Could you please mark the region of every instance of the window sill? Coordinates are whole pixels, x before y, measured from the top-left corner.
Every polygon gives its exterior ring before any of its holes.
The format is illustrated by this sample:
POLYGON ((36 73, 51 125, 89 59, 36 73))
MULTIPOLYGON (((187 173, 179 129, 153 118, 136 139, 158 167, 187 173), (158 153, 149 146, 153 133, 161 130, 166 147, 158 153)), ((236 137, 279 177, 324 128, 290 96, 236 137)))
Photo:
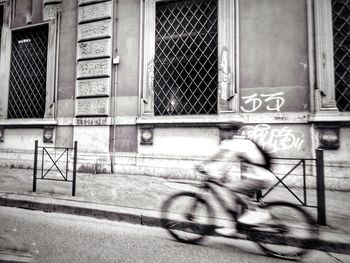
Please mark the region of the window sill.
POLYGON ((310 122, 349 122, 350 120, 350 112, 341 112, 336 111, 332 112, 321 112, 313 114, 311 114, 309 118, 310 122))
POLYGON ((239 122, 243 122, 243 119, 237 114, 231 114, 229 115, 222 115, 200 116, 142 116, 136 120, 136 124, 141 125, 152 125, 158 127, 205 127, 214 126, 225 123, 235 121, 239 122))
POLYGON ((246 124, 250 124, 250 123, 254 124, 259 123, 270 123, 275 124, 284 123, 282 124, 291 123, 308 123, 309 121, 309 112, 265 112, 261 113, 243 113, 242 116, 246 124))
POLYGON ((11 127, 21 127, 26 128, 49 126, 55 126, 57 125, 57 121, 54 119, 50 119, 52 118, 48 119, 12 119, 0 120, 0 126, 11 127))

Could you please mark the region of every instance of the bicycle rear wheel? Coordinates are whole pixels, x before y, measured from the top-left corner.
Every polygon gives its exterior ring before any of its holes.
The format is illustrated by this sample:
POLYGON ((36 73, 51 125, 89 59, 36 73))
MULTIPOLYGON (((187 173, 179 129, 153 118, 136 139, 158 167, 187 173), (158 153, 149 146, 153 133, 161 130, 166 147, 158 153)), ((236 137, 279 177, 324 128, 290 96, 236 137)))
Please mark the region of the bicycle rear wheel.
POLYGON ((268 210, 272 217, 272 218, 268 223, 255 228, 249 234, 250 239, 256 242, 259 246, 266 254, 279 258, 293 260, 300 260, 305 254, 311 246, 311 243, 317 239, 318 233, 316 225, 311 215, 299 206, 285 202, 272 202, 261 207, 268 210))
POLYGON ((163 204, 161 211, 161 224, 163 228, 167 229, 172 236, 179 241, 186 243, 199 243, 205 236, 210 234, 213 230, 213 225, 214 221, 213 214, 213 210, 206 200, 194 193, 188 192, 180 192, 167 199, 163 204))

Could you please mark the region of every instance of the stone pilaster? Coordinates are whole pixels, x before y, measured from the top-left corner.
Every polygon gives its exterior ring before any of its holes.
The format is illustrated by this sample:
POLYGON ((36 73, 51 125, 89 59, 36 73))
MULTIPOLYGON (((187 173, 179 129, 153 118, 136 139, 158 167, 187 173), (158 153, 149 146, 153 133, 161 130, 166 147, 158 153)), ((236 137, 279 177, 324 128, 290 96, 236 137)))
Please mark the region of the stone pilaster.
POLYGON ((75 116, 74 139, 79 141, 81 151, 87 153, 99 153, 100 158, 106 157, 109 151, 109 127, 108 118, 110 115, 110 101, 111 93, 112 45, 113 1, 109 0, 79 0, 78 6, 77 45, 76 82, 75 89, 75 116))
POLYGON ((76 75, 77 79, 76 86, 76 117, 89 116, 109 116, 109 104, 111 84, 112 25, 112 1, 86 0, 79 0, 78 14, 77 53, 77 66, 76 75))
POLYGON ((46 80, 47 84, 46 98, 45 113, 45 118, 53 118, 56 116, 57 106, 55 102, 55 90, 57 90, 57 83, 58 74, 57 76, 58 62, 57 57, 58 51, 60 30, 62 6, 62 0, 44 0, 43 3, 42 13, 43 21, 49 22, 49 40, 48 44, 47 65, 47 76, 46 80))

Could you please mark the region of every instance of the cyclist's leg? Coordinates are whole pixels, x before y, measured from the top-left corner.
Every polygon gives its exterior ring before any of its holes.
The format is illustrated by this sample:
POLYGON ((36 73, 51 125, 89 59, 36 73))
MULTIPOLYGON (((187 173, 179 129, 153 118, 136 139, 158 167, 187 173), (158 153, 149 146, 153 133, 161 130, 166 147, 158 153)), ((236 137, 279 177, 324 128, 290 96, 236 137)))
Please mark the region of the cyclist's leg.
POLYGON ((261 190, 266 188, 269 184, 266 180, 262 180, 250 178, 246 178, 248 179, 243 180, 236 185, 233 190, 237 193, 241 193, 241 197, 243 202, 245 203, 248 208, 244 212, 238 219, 237 222, 248 225, 256 225, 265 222, 271 218, 270 214, 265 210, 259 208, 257 202, 252 202, 252 198, 257 191, 261 190))
POLYGON ((257 191, 267 188, 269 184, 264 180, 255 179, 251 178, 247 178, 245 179, 240 181, 236 183, 235 184, 231 189, 234 192, 240 194, 244 202, 248 202, 246 205, 248 205, 250 199, 257 191))
MULTIPOLYGON (((260 180, 250 179, 252 178, 248 178, 237 182, 236 181, 234 185, 230 186, 231 191, 233 191, 237 197, 237 194, 240 198, 240 199, 244 206, 248 207, 251 209, 256 210, 255 205, 250 201, 252 193, 253 195, 256 190, 258 190, 262 188, 260 187, 264 187, 264 183, 260 180)), ((219 228, 215 230, 218 234, 229 237, 230 236, 234 236, 236 233, 236 229, 235 222, 232 222, 233 225, 230 227, 226 227, 219 228)), ((238 218, 238 222, 241 217, 247 213, 245 212, 238 218)))

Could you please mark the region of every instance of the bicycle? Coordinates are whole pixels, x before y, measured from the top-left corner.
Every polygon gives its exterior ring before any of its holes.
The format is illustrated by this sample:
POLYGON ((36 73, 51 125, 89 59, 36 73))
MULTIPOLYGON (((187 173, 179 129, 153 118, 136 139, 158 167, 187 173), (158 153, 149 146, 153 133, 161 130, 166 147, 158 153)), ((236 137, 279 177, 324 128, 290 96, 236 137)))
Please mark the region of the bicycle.
POLYGON ((201 242, 206 236, 214 234, 219 226, 214 223, 219 220, 215 216, 215 212, 212 206, 207 199, 206 193, 212 194, 226 213, 230 216, 232 224, 236 224, 237 235, 231 238, 243 237, 256 243, 265 254, 279 258, 293 260, 299 260, 304 256, 311 244, 317 240, 318 232, 316 224, 312 216, 304 209, 292 203, 280 201, 265 203, 259 200, 259 207, 268 210, 272 217, 270 222, 255 226, 245 225, 237 223, 237 219, 244 209, 241 209, 245 204, 238 192, 228 188, 223 182, 202 171, 205 176, 198 187, 202 191, 196 192, 189 192, 183 191, 170 196, 163 204, 161 210, 161 225, 177 240, 186 243, 191 243, 195 244, 201 242), (229 191, 232 195, 234 206, 228 204, 215 189, 217 186, 222 187, 229 191), (188 208, 183 213, 179 210, 183 208, 188 208), (186 198, 190 201, 181 200, 186 198), (175 207, 174 211, 170 210, 175 207))

